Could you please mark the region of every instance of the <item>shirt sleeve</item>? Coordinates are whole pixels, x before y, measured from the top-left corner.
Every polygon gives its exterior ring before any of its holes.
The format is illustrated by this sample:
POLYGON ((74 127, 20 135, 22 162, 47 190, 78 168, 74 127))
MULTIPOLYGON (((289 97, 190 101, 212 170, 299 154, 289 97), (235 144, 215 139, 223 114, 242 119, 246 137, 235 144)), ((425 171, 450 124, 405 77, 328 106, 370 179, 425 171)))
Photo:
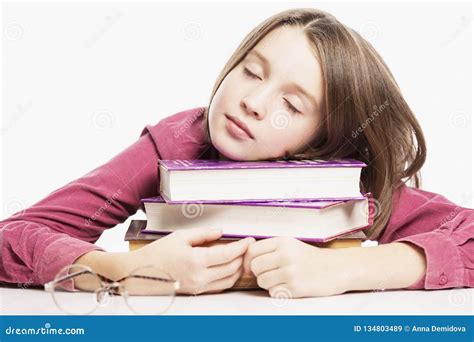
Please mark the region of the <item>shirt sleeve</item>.
MULTIPOLYGON (((106 163, 51 193, 35 204, 0 222, 1 261, 0 266, 0 281, 11 283, 27 283, 33 285, 41 285, 53 279, 60 269, 73 263, 78 257, 92 250, 104 250, 94 244, 104 230, 123 222, 139 208, 141 198, 155 196, 158 190, 157 163, 159 155, 156 145, 150 131, 153 127, 147 126, 142 132, 138 140, 106 163)), ((65 288, 74 291, 72 280, 65 288)))
POLYGON ((398 191, 394 194, 392 214, 384 232, 379 239, 379 243, 405 242, 409 243, 423 251, 427 262, 426 272, 413 284, 405 289, 436 289, 466 287, 474 287, 474 210, 457 205, 440 195, 415 188, 409 187, 403 184, 398 191))

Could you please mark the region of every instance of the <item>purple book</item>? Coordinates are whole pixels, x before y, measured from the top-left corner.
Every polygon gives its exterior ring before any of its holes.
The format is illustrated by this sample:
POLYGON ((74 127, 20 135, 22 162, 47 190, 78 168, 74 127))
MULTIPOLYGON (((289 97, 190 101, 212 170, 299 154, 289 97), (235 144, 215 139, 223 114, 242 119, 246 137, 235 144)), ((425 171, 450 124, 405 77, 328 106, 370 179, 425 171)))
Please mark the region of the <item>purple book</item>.
POLYGON ((276 201, 335 200, 362 199, 359 186, 361 170, 367 165, 360 161, 352 159, 336 159, 332 160, 299 160, 277 161, 249 161, 241 162, 237 161, 201 160, 159 160, 160 194, 167 203, 184 203, 192 201, 199 201, 203 203, 220 203, 259 202, 276 201))
POLYGON ((352 159, 317 160, 299 160, 277 161, 247 161, 243 162, 218 160, 201 160, 158 160, 159 164, 168 170, 178 171, 197 170, 206 170, 239 169, 256 169, 279 168, 313 168, 336 167, 359 167, 359 168, 367 166, 364 162, 352 159))
MULTIPOLYGON (((319 209, 324 208, 344 202, 353 199, 337 200, 333 200, 315 199, 313 200, 293 200, 271 201, 235 201, 231 202, 229 201, 215 202, 197 201, 190 201, 183 203, 180 202, 176 203, 169 203, 170 205, 189 204, 223 205, 237 205, 254 206, 277 207, 305 208, 312 208, 319 209)), ((153 197, 145 198, 141 199, 141 203, 167 203, 161 195, 153 197)), ((363 199, 364 197, 368 197, 370 193, 369 193, 364 196, 362 194, 361 197, 356 199, 363 199)))
POLYGON ((197 227, 209 228, 218 227, 224 230, 223 238, 240 238, 248 236, 252 236, 258 239, 276 236, 293 236, 303 241, 314 242, 324 242, 364 230, 372 225, 375 211, 371 192, 364 195, 362 200, 328 201, 317 200, 305 201, 219 203, 203 204, 196 202, 191 202, 183 205, 166 203, 161 196, 146 198, 141 200, 147 216, 148 223, 144 233, 154 233, 161 234, 176 230, 197 227))

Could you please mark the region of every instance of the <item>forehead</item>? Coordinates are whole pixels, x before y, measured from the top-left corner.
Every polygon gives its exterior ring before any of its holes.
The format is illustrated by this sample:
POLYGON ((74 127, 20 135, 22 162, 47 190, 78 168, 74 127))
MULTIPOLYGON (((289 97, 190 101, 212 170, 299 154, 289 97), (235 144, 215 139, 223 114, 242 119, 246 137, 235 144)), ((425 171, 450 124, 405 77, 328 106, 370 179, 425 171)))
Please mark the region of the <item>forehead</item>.
MULTIPOLYGON (((320 104, 321 102, 323 85, 321 68, 315 52, 302 28, 293 26, 284 26, 273 30, 264 37, 253 49, 258 51, 269 61, 271 76, 283 81, 295 82, 301 86, 313 95, 320 104)), ((256 56, 250 52, 248 58, 254 60, 259 60, 256 56)))

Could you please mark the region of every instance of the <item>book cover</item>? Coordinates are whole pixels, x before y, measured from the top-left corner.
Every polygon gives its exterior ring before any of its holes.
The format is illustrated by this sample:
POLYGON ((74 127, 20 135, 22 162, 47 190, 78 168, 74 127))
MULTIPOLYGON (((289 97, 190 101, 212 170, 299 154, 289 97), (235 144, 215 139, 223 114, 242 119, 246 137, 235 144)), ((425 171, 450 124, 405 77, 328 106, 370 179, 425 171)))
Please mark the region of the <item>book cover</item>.
MULTIPOLYGON (((131 242, 151 242, 170 234, 169 232, 158 232, 154 231, 150 232, 146 230, 147 220, 132 220, 129 226, 125 235, 124 241, 131 242)), ((340 245, 344 247, 347 243, 349 247, 355 245, 360 246, 361 241, 365 241, 367 238, 364 232, 360 231, 355 233, 342 236, 340 238, 331 241, 327 243, 309 243, 313 245, 326 246, 340 245)), ((239 240, 239 238, 231 237, 227 237, 223 236, 217 241, 223 241, 230 242, 234 241, 239 240)))
POLYGON ((256 204, 261 203, 279 203, 283 202, 300 203, 308 201, 311 202, 321 201, 332 202, 339 202, 347 200, 360 200, 365 197, 361 194, 360 196, 340 197, 321 197, 312 199, 304 198, 293 198, 277 199, 273 198, 269 199, 253 199, 249 198, 244 200, 238 199, 229 199, 221 200, 223 199, 216 200, 210 199, 195 201, 197 200, 173 200, 168 197, 162 192, 161 196, 164 201, 170 204, 184 204, 189 203, 216 204, 240 204, 244 203, 248 205, 256 204))
MULTIPOLYGON (((237 200, 231 201, 227 200, 223 201, 213 201, 210 203, 207 201, 194 201, 174 202, 171 204, 193 204, 204 204, 211 205, 215 204, 222 205, 235 205, 258 206, 281 207, 309 208, 321 209, 344 202, 346 200, 328 200, 318 199, 314 200, 302 199, 286 199, 284 200, 280 200, 264 201, 260 200, 250 201, 243 201, 237 200)), ((152 203, 167 203, 163 197, 160 195, 158 196, 141 199, 142 204, 143 203, 147 202, 152 203)), ((362 196, 356 199, 362 199, 365 197, 361 195, 362 196)))
MULTIPOLYGON (((287 201, 283 203, 278 201, 270 202, 250 202, 228 203, 227 201, 223 202, 207 204, 205 205, 236 205, 281 207, 306 208, 304 209, 312 208, 316 210, 325 208, 345 202, 346 201, 325 201, 314 200, 310 201, 299 201, 295 202, 291 201, 287 201)), ((310 238, 294 237, 300 240, 306 242, 322 243, 331 241, 345 235, 358 232, 369 228, 373 225, 375 209, 374 206, 374 201, 370 200, 373 195, 369 192, 364 194, 363 198, 367 198, 368 202, 367 225, 360 227, 335 235, 325 238, 310 238)), ((228 238, 244 238, 248 236, 251 236, 257 239, 269 238, 274 236, 248 235, 224 234, 223 237, 228 238)), ((161 196, 142 199, 142 204, 146 202, 162 203, 166 203, 161 196)), ((143 232, 151 234, 163 234, 167 232, 156 230, 145 230, 143 232)), ((188 201, 187 204, 202 204, 202 201, 188 201)), ((178 204, 171 204, 167 203, 167 205, 180 205, 178 204)))
POLYGON ((158 160, 159 165, 170 171, 197 170, 236 169, 254 169, 277 168, 313 168, 342 167, 359 167, 359 168, 367 166, 364 162, 352 159, 316 160, 298 160, 276 161, 244 161, 244 162, 220 160, 209 160, 200 159, 196 160, 158 160))

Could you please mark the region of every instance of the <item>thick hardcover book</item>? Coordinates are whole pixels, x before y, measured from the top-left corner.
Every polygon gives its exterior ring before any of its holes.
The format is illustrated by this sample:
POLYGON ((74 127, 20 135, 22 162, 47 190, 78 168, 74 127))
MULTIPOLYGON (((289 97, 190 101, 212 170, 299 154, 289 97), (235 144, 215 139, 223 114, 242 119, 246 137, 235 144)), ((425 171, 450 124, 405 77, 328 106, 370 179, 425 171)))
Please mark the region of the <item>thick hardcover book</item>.
POLYGON ((160 193, 168 203, 180 203, 189 201, 214 202, 238 202, 245 201, 250 202, 318 199, 323 200, 359 199, 363 197, 360 192, 360 179, 361 169, 367 165, 360 161, 349 159, 339 160, 304 160, 239 162, 233 161, 205 160, 159 160, 158 165, 160 180, 160 193))
POLYGON ((174 204, 165 202, 160 196, 142 199, 147 217, 148 224, 146 233, 163 233, 196 227, 222 229, 225 237, 238 238, 249 236, 257 238, 264 238, 278 236, 291 236, 307 242, 326 242, 346 234, 369 228, 373 223, 373 210, 369 207, 374 204, 370 199, 372 193, 366 193, 363 199, 339 201, 301 201, 269 202, 211 203, 189 202, 185 204, 174 204))
POLYGON ((197 159, 195 160, 159 160, 159 164, 169 170, 177 170, 181 171, 194 170, 216 170, 239 169, 262 169, 285 168, 311 168, 344 167, 366 167, 365 163, 357 160, 349 159, 319 160, 297 160, 275 161, 250 161, 241 162, 237 161, 215 160, 209 160, 197 159))

